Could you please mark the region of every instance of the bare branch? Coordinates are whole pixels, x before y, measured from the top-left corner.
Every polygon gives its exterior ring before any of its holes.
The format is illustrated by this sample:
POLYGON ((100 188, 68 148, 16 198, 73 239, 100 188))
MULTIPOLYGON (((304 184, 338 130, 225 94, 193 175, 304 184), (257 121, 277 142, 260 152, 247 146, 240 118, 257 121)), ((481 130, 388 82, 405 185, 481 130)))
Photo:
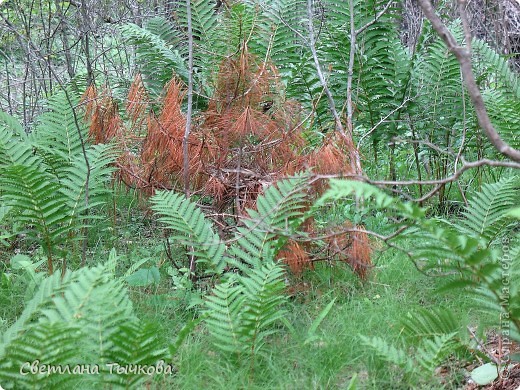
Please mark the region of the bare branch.
POLYGON ((467 16, 464 8, 465 0, 459 0, 459 11, 465 31, 466 39, 466 47, 459 46, 452 34, 436 13, 430 1, 428 0, 418 0, 419 3, 426 17, 431 23, 434 29, 446 44, 449 50, 457 59, 460 65, 468 93, 474 106, 479 124, 485 134, 491 143, 499 152, 513 161, 520 162, 520 150, 515 149, 505 142, 500 136, 492 124, 487 112, 486 107, 473 73, 471 59, 471 39, 467 39, 471 36, 467 21, 467 16))
POLYGON ((388 2, 382 10, 376 15, 374 19, 367 23, 363 26, 356 30, 355 29, 355 34, 356 36, 360 34, 366 30, 368 28, 374 24, 387 12, 390 7, 394 2, 393 0, 388 2))
POLYGON ((366 183, 382 187, 391 186, 401 186, 424 185, 438 185, 447 184, 456 181, 465 171, 482 166, 503 167, 507 168, 520 169, 520 163, 517 163, 509 161, 502 161, 483 159, 471 162, 467 162, 463 159, 460 160, 464 164, 451 175, 443 179, 435 180, 410 180, 400 181, 396 180, 394 181, 390 180, 386 181, 371 180, 363 175, 352 174, 332 175, 315 175, 311 181, 312 182, 319 180, 335 178, 349 178, 355 180, 366 182, 366 183))
MULTIPOLYGON (((324 92, 327 97, 329 108, 334 118, 336 129, 350 146, 349 150, 350 158, 350 163, 352 170, 358 174, 362 174, 359 152, 354 143, 353 138, 352 128, 349 124, 348 132, 346 132, 344 128, 333 98, 322 70, 317 53, 313 20, 313 0, 308 0, 307 3, 308 29, 309 39, 308 43, 312 54, 317 74, 324 92)), ((353 56, 351 56, 350 60, 353 69, 353 56)), ((350 81, 352 77, 349 72, 350 81)), ((350 103, 350 107, 352 107, 352 103, 350 103)), ((351 47, 351 54, 353 49, 351 47)), ((353 6, 351 3, 351 9, 353 6)))

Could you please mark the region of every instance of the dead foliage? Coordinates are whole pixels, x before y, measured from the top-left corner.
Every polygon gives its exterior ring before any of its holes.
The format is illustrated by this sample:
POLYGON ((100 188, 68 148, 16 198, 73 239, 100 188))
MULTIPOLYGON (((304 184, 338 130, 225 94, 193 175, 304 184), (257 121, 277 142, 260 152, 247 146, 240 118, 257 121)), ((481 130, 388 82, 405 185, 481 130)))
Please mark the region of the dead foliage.
MULTIPOLYGON (((351 174, 350 151, 354 146, 350 141, 336 132, 327 135, 321 147, 310 151, 304 136, 302 107, 296 102, 284 100, 282 93, 284 89, 276 68, 270 62, 259 62, 245 50, 235 57, 228 57, 222 61, 216 78, 214 95, 209 99, 207 109, 193 118, 193 124, 188 141, 190 191, 212 199, 213 215, 234 215, 237 223, 239 216, 248 214, 246 210, 255 208, 257 198, 267 186, 286 176, 308 169, 320 174, 351 174)), ((183 168, 183 141, 186 125, 186 117, 182 110, 186 87, 174 77, 165 87, 162 99, 158 102, 151 102, 141 78, 138 74, 130 87, 124 113, 120 111, 108 88, 89 87, 84 95, 85 115, 90 122, 89 136, 93 143, 114 143, 120 150, 117 160, 117 178, 128 186, 150 195, 157 189, 182 188, 183 168)), ((366 234, 357 232, 326 240, 331 254, 348 263, 361 278, 366 278, 370 264, 370 244, 366 234)), ((295 274, 299 274, 305 269, 313 269, 313 263, 306 245, 290 240, 279 254, 295 274)), ((311 220, 303 225, 309 233, 314 234, 314 225, 311 220)), ((324 185, 318 182, 312 189, 316 195, 323 191, 324 185)), ((219 225, 225 227, 225 218, 218 218, 219 225)))
POLYGON ((278 258, 283 260, 289 267, 289 268, 295 275, 299 275, 306 269, 315 269, 309 255, 307 253, 303 248, 302 244, 292 240, 290 240, 278 253, 278 258))

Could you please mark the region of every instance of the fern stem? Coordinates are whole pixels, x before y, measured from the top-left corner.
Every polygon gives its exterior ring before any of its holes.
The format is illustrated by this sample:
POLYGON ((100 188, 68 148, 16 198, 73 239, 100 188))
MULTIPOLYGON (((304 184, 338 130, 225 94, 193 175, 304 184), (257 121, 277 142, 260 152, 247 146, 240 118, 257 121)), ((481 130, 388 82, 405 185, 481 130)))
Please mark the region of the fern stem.
POLYGON ((49 275, 52 275, 53 273, 53 263, 52 250, 52 246, 50 241, 47 237, 46 243, 47 251, 47 259, 48 271, 49 275))

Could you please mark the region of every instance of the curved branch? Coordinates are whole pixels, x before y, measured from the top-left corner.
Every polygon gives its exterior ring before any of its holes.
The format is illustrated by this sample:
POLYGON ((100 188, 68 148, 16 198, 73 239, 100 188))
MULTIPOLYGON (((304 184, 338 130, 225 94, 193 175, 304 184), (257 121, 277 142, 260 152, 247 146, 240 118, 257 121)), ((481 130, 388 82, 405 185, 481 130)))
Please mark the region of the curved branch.
POLYGON ((443 40, 452 54, 456 57, 459 62, 468 93, 474 106, 479 124, 485 134, 493 146, 503 155, 516 162, 520 162, 520 150, 515 149, 505 142, 498 133, 491 122, 483 99, 473 73, 471 61, 471 33, 467 21, 467 16, 464 9, 465 0, 459 0, 459 10, 466 37, 466 46, 459 46, 453 35, 435 12, 434 8, 429 0, 418 0, 419 3, 426 17, 431 23, 436 32, 443 40))

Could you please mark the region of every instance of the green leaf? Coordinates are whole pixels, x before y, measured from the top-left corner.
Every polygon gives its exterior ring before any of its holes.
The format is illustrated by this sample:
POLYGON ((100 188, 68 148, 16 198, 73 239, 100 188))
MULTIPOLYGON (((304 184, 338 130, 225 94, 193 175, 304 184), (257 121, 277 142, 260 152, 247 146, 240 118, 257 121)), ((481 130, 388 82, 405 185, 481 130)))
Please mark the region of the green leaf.
POLYGON ((448 282, 444 284, 435 291, 442 292, 443 292, 455 289, 461 289, 472 286, 477 286, 478 284, 477 282, 470 280, 466 280, 463 279, 459 280, 455 280, 448 282))
POLYGON ((516 206, 520 200, 520 182, 519 177, 514 176, 503 179, 496 183, 484 184, 481 191, 473 196, 464 212, 464 219, 462 219, 454 226, 462 233, 466 235, 485 239, 487 244, 492 242, 497 235, 503 231, 510 221, 505 217, 512 207, 516 206))
POLYGON ((307 190, 309 185, 307 175, 301 174, 281 180, 267 188, 263 194, 257 198, 257 210, 246 210, 250 218, 244 217, 241 221, 246 226, 237 228, 237 241, 229 250, 231 261, 235 267, 245 271, 249 266, 258 267, 266 260, 273 259, 275 254, 287 241, 287 237, 294 233, 304 220, 306 207, 308 200, 307 190))
POLYGON ((348 387, 347 385, 346 390, 355 390, 357 389, 358 379, 358 374, 356 373, 354 373, 350 381, 349 382, 348 387))
POLYGON ((18 254, 12 257, 11 256, 10 262, 12 269, 23 269, 32 268, 33 263, 30 257, 26 255, 22 254, 18 254))
POLYGON ((334 298, 320 313, 312 323, 308 330, 306 339, 303 344, 307 344, 315 339, 316 333, 317 330, 332 308, 337 298, 334 298))
POLYGON ((487 385, 493 382, 498 376, 498 370, 496 365, 491 363, 487 363, 474 369, 471 373, 471 377, 473 381, 477 384, 482 386, 487 385))
POLYGON ((127 283, 131 286, 147 286, 151 284, 159 284, 160 280, 160 275, 159 271, 157 267, 154 266, 150 268, 142 268, 138 270, 126 278, 127 283))

